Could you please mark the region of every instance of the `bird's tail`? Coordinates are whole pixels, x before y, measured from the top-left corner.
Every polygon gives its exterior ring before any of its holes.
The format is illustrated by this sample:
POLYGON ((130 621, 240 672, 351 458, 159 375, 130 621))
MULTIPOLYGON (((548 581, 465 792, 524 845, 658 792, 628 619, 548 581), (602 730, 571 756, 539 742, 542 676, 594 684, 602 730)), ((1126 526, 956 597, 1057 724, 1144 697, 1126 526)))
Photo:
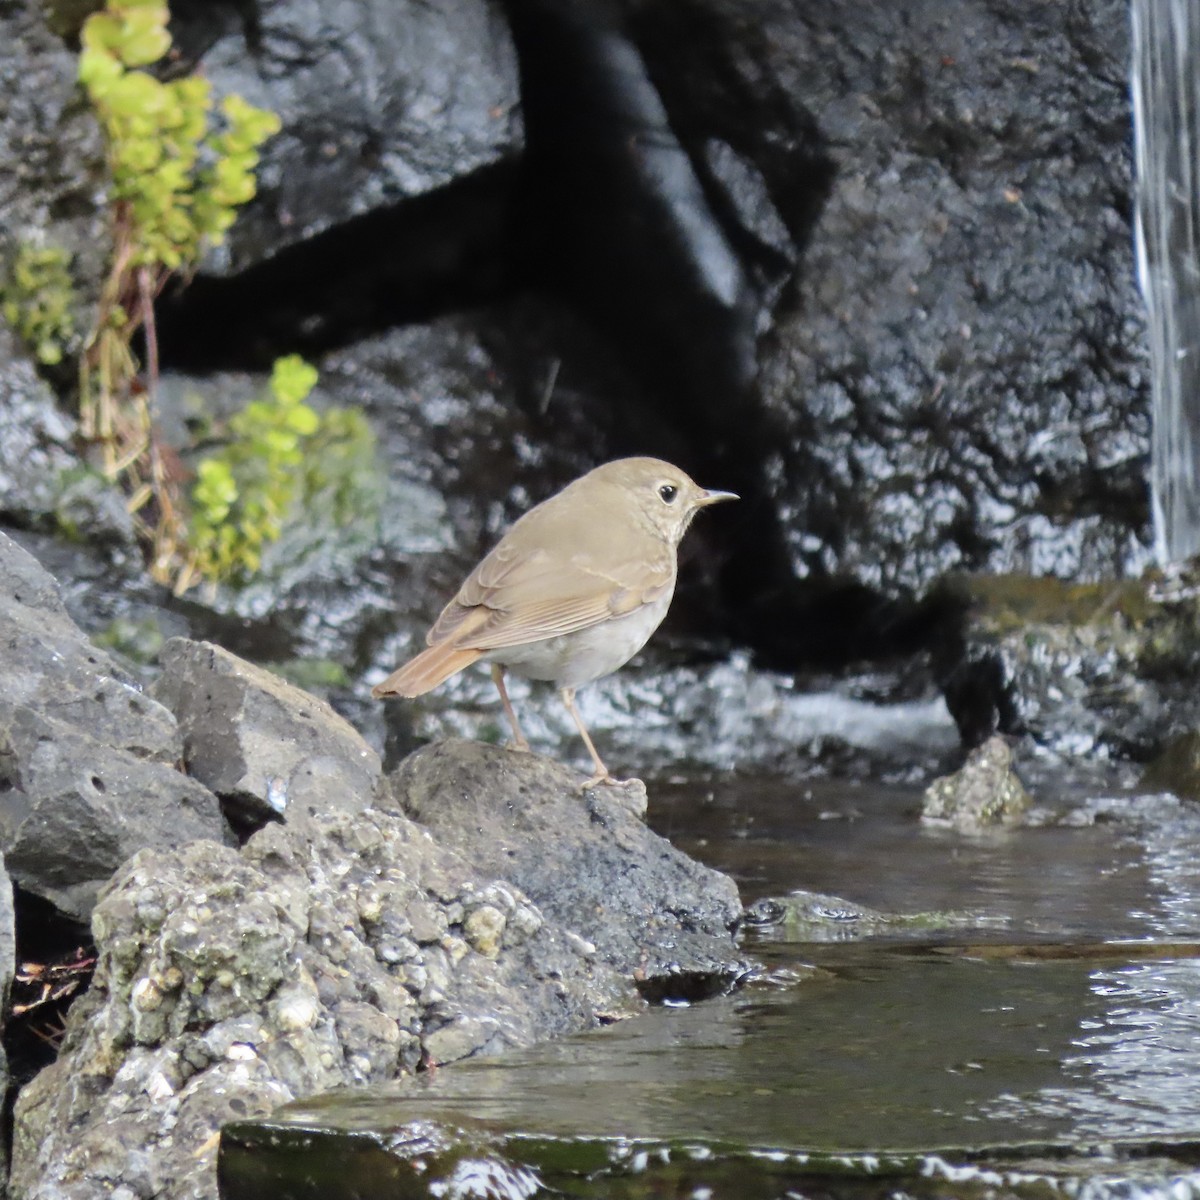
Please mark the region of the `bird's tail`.
POLYGON ((428 648, 400 667, 383 681, 372 689, 372 696, 377 699, 388 696, 415 697, 430 691, 448 678, 478 660, 483 652, 479 649, 459 648, 447 642, 442 642, 428 648))

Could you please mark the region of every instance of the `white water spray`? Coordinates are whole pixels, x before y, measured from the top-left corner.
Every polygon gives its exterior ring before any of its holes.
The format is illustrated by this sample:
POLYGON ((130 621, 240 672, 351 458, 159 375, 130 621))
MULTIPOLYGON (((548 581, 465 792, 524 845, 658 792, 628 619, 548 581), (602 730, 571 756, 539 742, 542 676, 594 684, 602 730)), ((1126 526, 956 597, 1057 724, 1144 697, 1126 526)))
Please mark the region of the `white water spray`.
POLYGON ((1151 349, 1153 430, 1151 480, 1156 554, 1162 564, 1179 561, 1200 552, 1200 97, 1200 4, 1195 0, 1132 0, 1132 88, 1137 174, 1136 235, 1138 273, 1147 309, 1151 349))

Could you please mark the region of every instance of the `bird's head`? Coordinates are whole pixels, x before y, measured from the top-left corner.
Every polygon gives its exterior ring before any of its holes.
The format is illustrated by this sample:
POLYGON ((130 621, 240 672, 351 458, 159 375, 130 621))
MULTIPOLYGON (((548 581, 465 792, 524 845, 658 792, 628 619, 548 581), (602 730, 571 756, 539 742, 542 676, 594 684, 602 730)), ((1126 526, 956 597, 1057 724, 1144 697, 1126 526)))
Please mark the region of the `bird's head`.
POLYGON ((589 475, 613 493, 614 503, 628 503, 641 521, 647 522, 663 539, 673 545, 678 545, 696 513, 711 504, 739 498, 735 493, 703 489, 680 469, 662 460, 645 457, 620 459, 599 467, 589 475))

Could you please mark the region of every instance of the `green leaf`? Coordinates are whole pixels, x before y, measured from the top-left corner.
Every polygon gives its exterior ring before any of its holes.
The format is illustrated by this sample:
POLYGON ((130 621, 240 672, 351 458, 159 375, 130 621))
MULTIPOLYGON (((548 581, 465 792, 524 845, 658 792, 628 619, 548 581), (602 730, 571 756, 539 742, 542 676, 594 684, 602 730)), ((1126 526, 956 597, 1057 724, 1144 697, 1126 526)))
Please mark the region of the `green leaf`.
POLYGON ((317 413, 306 404, 301 403, 287 409, 286 420, 288 427, 303 437, 310 436, 316 432, 320 426, 320 419, 317 413))
POLYGON ((161 110, 165 100, 163 85, 142 71, 132 71, 126 73, 109 87, 105 96, 106 105, 117 115, 152 114, 161 110))
POLYGON ((171 45, 171 38, 166 29, 166 10, 137 9, 126 14, 122 23, 122 34, 118 51, 123 62, 130 67, 144 66, 156 62, 164 56, 171 45))
POLYGON ((115 55, 122 39, 122 24, 119 19, 107 12, 97 12, 88 17, 81 30, 81 44, 84 50, 104 51, 115 55))
POLYGON ((86 48, 81 52, 78 71, 78 79, 86 87, 93 98, 102 97, 123 74, 123 70, 119 61, 105 49, 96 47, 86 48))
POLYGON ((161 154, 161 146, 152 139, 137 139, 124 142, 114 149, 114 167, 136 173, 148 173, 158 166, 161 154))
POLYGON ((271 392, 281 403, 296 403, 305 399, 317 382, 319 372, 299 355, 289 355, 276 360, 274 364, 270 381, 271 392))

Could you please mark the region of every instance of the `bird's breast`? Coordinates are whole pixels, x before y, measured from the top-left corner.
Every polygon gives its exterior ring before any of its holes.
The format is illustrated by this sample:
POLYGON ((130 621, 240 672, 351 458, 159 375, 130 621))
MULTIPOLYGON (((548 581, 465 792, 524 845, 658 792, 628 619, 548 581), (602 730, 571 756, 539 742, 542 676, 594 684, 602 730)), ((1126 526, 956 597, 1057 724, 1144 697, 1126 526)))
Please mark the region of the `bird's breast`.
POLYGON ((630 613, 569 633, 537 641, 485 652, 484 659, 504 666, 529 679, 549 681, 560 687, 578 687, 609 674, 621 667, 641 649, 666 615, 672 596, 668 593, 630 613))

